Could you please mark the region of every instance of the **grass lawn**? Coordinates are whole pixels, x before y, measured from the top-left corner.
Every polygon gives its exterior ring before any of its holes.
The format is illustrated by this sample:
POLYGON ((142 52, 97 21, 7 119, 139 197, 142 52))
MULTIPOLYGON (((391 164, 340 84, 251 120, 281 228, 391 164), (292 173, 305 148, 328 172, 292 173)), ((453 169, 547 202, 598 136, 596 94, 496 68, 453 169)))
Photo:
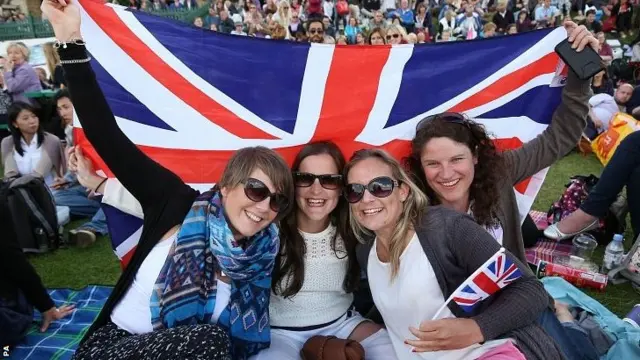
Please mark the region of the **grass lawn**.
MULTIPOLYGON (((47 287, 63 287, 80 288, 90 284, 113 285, 118 279, 120 272, 119 263, 111 249, 109 239, 102 236, 95 245, 86 249, 81 249, 73 247, 59 250, 49 254, 33 256, 31 260, 47 287)), ((602 167, 595 157, 583 157, 577 153, 572 153, 554 165, 549 172, 544 185, 533 206, 536 210, 546 211, 552 202, 556 200, 562 192, 565 184, 570 176, 578 174, 600 174, 602 167)), ((623 316, 631 309, 634 304, 640 303, 640 295, 628 284, 614 286, 609 284, 605 292, 587 291, 587 293, 602 303, 619 316, 623 316)), ((601 262, 604 248, 600 246, 596 251, 595 260, 601 262)), ((625 246, 628 250, 632 243, 631 234, 627 233, 625 246)), ((69 225, 70 228, 80 225, 83 221, 76 221, 69 225)))

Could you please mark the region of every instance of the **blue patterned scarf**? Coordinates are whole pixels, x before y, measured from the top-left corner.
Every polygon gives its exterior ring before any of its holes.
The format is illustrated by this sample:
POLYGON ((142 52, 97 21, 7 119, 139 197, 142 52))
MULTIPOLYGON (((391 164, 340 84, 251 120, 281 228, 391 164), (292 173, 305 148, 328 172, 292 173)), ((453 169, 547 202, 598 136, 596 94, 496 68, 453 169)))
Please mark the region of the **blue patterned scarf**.
POLYGON ((228 330, 231 339, 233 359, 245 359, 270 346, 269 298, 274 264, 279 245, 278 228, 274 223, 247 240, 244 249, 235 241, 224 214, 219 191, 215 188, 198 196, 186 217, 157 280, 151 298, 150 306, 154 330, 179 326, 210 323, 216 300, 216 268, 220 270, 231 279, 230 303, 219 318, 217 324, 228 330))

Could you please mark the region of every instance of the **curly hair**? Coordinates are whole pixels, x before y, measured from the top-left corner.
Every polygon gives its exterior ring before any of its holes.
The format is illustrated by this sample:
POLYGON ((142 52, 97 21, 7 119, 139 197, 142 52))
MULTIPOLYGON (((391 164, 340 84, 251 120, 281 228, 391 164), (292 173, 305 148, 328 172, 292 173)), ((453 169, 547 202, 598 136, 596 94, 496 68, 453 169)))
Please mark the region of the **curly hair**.
POLYGON ((475 167, 475 174, 470 187, 469 194, 472 213, 478 223, 486 226, 495 225, 497 221, 496 212, 500 197, 499 184, 506 176, 504 160, 483 125, 465 117, 461 116, 462 121, 452 121, 445 117, 436 117, 432 119, 425 119, 418 124, 415 136, 411 143, 411 155, 403 159, 405 164, 412 174, 414 181, 428 196, 432 204, 437 204, 441 202, 428 184, 421 162, 421 155, 426 144, 433 138, 447 138, 457 143, 466 145, 477 159, 475 167))

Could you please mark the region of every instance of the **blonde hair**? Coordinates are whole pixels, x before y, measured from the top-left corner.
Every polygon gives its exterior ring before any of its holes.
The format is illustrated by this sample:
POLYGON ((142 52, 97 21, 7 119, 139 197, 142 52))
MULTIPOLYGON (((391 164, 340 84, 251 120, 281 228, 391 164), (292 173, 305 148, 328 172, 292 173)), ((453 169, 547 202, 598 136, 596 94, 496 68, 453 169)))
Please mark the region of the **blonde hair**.
POLYGON ((60 60, 58 52, 54 49, 52 41, 43 45, 43 52, 45 56, 47 69, 52 78, 55 71, 56 66, 60 64, 60 60))
POLYGON ((25 60, 25 62, 29 62, 30 51, 26 45, 24 43, 20 42, 13 42, 8 45, 6 49, 7 53, 8 53, 10 49, 15 48, 17 48, 22 54, 25 60))
POLYGON ((484 25, 483 30, 484 32, 491 31, 495 31, 497 29, 497 25, 496 24, 492 22, 489 22, 484 25))
MULTIPOLYGON (((392 177, 402 185, 406 185, 410 190, 406 199, 402 204, 403 209, 392 236, 389 240, 389 249, 391 269, 391 280, 393 281, 398 273, 400 265, 400 256, 411 240, 408 236, 410 232, 414 230, 417 222, 422 216, 428 204, 427 197, 412 180, 396 159, 383 150, 379 149, 363 149, 354 153, 349 162, 344 169, 344 178, 347 179, 349 171, 358 163, 366 159, 373 158, 380 160, 390 168, 392 173, 392 177)), ((364 243, 375 235, 370 231, 359 224, 353 215, 350 205, 350 224, 355 236, 359 242, 364 243)))

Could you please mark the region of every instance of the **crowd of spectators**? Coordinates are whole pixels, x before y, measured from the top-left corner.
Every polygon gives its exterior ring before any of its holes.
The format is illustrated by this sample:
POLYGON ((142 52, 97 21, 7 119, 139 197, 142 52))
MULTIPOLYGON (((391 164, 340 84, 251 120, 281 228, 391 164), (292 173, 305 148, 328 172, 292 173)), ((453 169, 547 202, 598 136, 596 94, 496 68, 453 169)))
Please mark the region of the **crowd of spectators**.
MULTIPOLYGON (((633 8, 638 0, 490 0, 289 0, 214 0, 210 5, 206 16, 194 18, 193 26, 229 34, 299 41, 310 41, 309 21, 318 20, 324 24, 322 42, 342 44, 372 44, 371 37, 383 39, 378 43, 423 43, 428 42, 466 40, 519 33, 536 29, 561 25, 564 20, 572 20, 583 24, 595 33, 610 33, 623 39, 633 34, 634 25, 633 8)), ((139 10, 192 9, 202 5, 194 0, 130 0, 129 6, 139 10)), ((632 40, 632 47, 638 41, 632 40)))

